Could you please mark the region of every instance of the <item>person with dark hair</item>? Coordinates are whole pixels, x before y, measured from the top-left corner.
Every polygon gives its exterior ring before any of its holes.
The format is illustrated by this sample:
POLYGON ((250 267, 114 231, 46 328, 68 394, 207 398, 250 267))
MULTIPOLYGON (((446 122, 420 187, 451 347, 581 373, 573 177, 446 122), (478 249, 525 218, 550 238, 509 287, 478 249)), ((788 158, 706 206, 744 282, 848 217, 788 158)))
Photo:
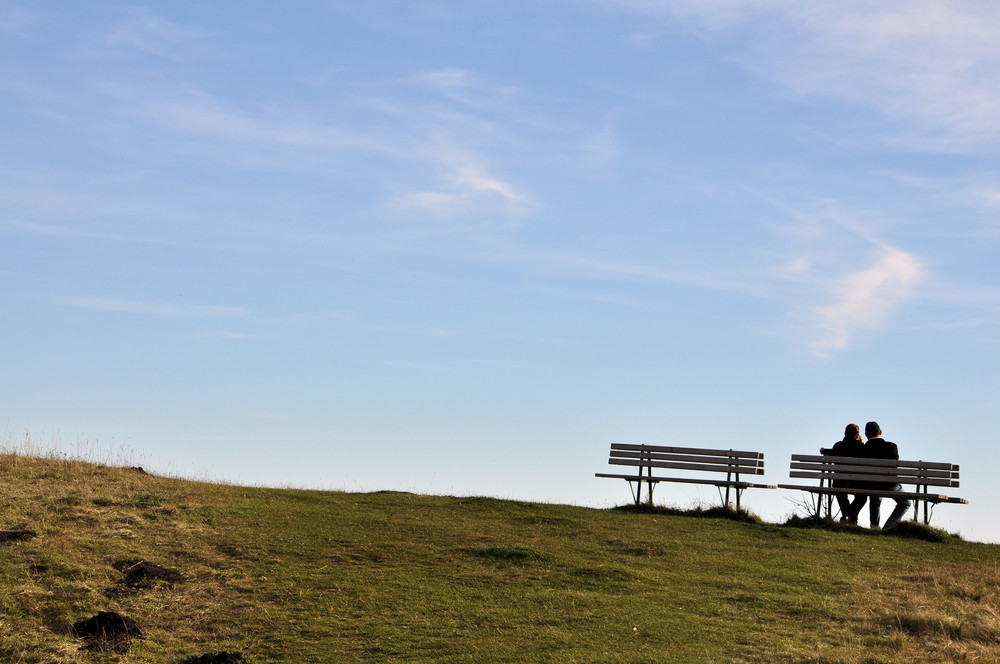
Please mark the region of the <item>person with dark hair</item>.
MULTIPOLYGON (((867 458, 888 459, 899 460, 898 446, 894 443, 884 440, 882 432, 877 422, 867 422, 865 429, 865 435, 868 439, 863 448, 863 456, 867 458)), ((905 498, 895 498, 896 506, 884 525, 885 529, 891 528, 897 525, 911 505, 910 501, 905 498)), ((881 496, 871 496, 869 502, 870 528, 879 528, 881 496)), ((898 484, 870 482, 870 488, 902 491, 902 486, 898 484)))
MULTIPOLYGON (((845 427, 844 438, 834 444, 832 448, 820 448, 820 453, 825 456, 850 457, 864 457, 864 443, 862 439, 859 425, 851 423, 845 427)), ((848 523, 857 523, 857 518, 867 499, 865 495, 855 495, 852 503, 847 493, 835 494, 841 513, 841 521, 848 523)), ((851 488, 851 482, 847 480, 834 480, 831 485, 836 488, 851 488)))

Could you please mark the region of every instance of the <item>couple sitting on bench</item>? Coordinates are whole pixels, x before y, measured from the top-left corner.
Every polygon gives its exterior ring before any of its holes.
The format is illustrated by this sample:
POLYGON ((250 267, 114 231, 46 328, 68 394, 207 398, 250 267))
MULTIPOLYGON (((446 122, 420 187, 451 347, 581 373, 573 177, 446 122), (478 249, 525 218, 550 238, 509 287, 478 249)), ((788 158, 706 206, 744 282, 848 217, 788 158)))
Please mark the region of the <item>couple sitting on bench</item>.
MULTIPOLYGON (((899 456, 897 445, 882 438, 882 432, 877 422, 868 422, 864 428, 868 443, 862 442, 859 425, 850 423, 846 428, 843 440, 839 441, 831 448, 821 448, 820 453, 825 456, 852 457, 898 460, 899 456)), ((861 510, 867 500, 869 504, 870 528, 879 528, 881 496, 859 494, 851 501, 847 493, 837 493, 836 497, 842 514, 841 521, 856 524, 861 510)), ((890 491, 902 491, 902 485, 867 481, 834 480, 833 487, 867 489, 882 489, 890 491)), ((896 505, 883 527, 887 529, 898 524, 909 508, 911 503, 907 498, 896 497, 896 505)))

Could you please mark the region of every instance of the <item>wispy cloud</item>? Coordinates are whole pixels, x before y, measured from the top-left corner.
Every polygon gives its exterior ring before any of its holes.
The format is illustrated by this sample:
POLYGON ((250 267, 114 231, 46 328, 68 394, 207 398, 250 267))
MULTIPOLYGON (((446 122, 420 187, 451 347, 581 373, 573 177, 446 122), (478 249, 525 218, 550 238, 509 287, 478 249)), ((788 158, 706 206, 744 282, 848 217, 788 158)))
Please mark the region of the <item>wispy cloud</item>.
POLYGON ((440 97, 446 98, 462 106, 495 112, 505 108, 514 103, 521 93, 518 87, 491 83, 476 71, 464 68, 446 67, 446 68, 425 70, 404 78, 401 82, 423 88, 440 97))
MULTIPOLYGON (((437 216, 465 215, 482 211, 519 215, 533 204, 524 187, 499 173, 494 159, 499 132, 491 120, 478 116, 504 112, 500 106, 490 106, 493 99, 482 82, 471 91, 462 81, 474 75, 466 70, 450 73, 432 72, 419 76, 425 96, 418 99, 408 98, 406 89, 414 79, 384 85, 380 98, 347 92, 335 102, 322 120, 303 110, 237 106, 195 89, 165 98, 150 97, 127 98, 134 92, 126 87, 112 92, 137 109, 136 115, 179 135, 199 138, 185 147, 245 169, 305 172, 315 176, 336 172, 337 165, 367 163, 366 169, 396 173, 397 183, 381 182, 388 193, 387 202, 394 207, 437 216), (367 107, 363 122, 347 119, 360 107, 367 107)), ((498 91, 494 98, 502 101, 507 95, 498 91)))
POLYGON ((516 215, 532 207, 531 199, 512 183, 496 175, 486 164, 482 157, 454 147, 438 150, 437 160, 443 168, 439 189, 412 192, 396 197, 393 206, 402 211, 429 213, 434 216, 447 216, 468 215, 478 211, 492 210, 516 215))
POLYGON ((860 332, 872 332, 882 328, 893 309, 911 296, 913 288, 924 277, 924 270, 919 260, 910 253, 891 247, 883 247, 873 265, 863 270, 847 274, 840 278, 835 286, 835 302, 818 307, 814 311, 819 335, 811 346, 815 354, 822 356, 846 348, 854 336, 860 332))
POLYGON ((411 336, 415 336, 437 338, 452 338, 460 336, 460 333, 452 329, 440 326, 422 325, 416 325, 412 326, 370 326, 366 329, 375 332, 397 334, 411 336))
MULTIPOLYGON (((41 235, 55 237, 103 237, 96 233, 88 231, 82 231, 64 226, 45 224, 30 221, 14 220, 0 220, 0 230, 8 231, 14 233, 23 234, 41 235)), ((2 189, 0 191, 0 198, 4 198, 2 189)))
POLYGON ((895 124, 885 137, 913 148, 936 151, 981 153, 1000 145, 1000 64, 1000 5, 978 2, 804 2, 778 0, 750 3, 727 0, 628 0, 599 2, 606 10, 640 15, 663 27, 664 33, 680 26, 728 46, 735 60, 760 76, 778 83, 795 94, 829 98, 875 110, 895 124))
POLYGON ((214 305, 195 305, 164 302, 157 302, 122 300, 88 296, 86 297, 69 297, 61 300, 65 305, 81 308, 112 312, 173 317, 191 317, 214 318, 240 316, 250 313, 246 308, 214 305))
POLYGON ((109 52, 119 55, 134 53, 142 55, 150 55, 173 61, 183 61, 204 51, 204 43, 205 35, 186 26, 166 19, 146 9, 136 8, 125 9, 122 18, 103 33, 101 43, 109 52))
POLYGON ((36 28, 48 24, 56 18, 56 14, 49 11, 41 11, 34 7, 30 9, 13 3, 5 3, 0 6, 0 30, 14 36, 23 38, 26 34, 30 34, 36 28))
POLYGON ((220 330, 218 331, 207 332, 203 335, 207 338, 238 341, 263 340, 263 336, 231 331, 220 330))

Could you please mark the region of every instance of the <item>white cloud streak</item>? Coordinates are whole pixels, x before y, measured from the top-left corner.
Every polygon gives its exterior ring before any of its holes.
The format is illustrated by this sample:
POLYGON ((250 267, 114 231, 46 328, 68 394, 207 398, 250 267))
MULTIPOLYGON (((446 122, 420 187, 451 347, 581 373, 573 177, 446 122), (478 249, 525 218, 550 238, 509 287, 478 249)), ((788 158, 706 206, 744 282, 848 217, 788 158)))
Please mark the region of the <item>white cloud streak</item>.
POLYGON ((389 196, 393 208, 441 216, 467 215, 485 211, 518 215, 531 208, 531 198, 522 188, 499 174, 490 157, 498 129, 476 115, 488 109, 495 113, 504 104, 497 100, 510 96, 501 85, 493 96, 484 82, 466 83, 474 75, 464 70, 442 72, 429 71, 402 82, 405 88, 416 80, 435 97, 431 100, 404 102, 392 96, 404 94, 401 90, 390 90, 382 100, 341 98, 342 111, 355 104, 370 107, 364 124, 342 125, 336 118, 320 121, 301 116, 293 117, 288 109, 233 108, 203 91, 152 102, 138 99, 134 103, 141 108, 140 115, 174 132, 200 139, 189 148, 208 152, 246 168, 269 170, 305 171, 316 174, 337 164, 356 163, 360 158, 382 163, 381 169, 412 173, 412 179, 432 186, 423 189, 401 181, 397 187, 411 189, 406 193, 389 196), (463 109, 459 112, 448 105, 456 104, 463 109), (417 168, 406 169, 407 164, 417 164, 417 168))
POLYGON ((814 312, 820 336, 815 340, 812 349, 817 356, 824 356, 833 351, 844 350, 858 333, 876 331, 882 328, 891 311, 911 296, 913 287, 924 277, 924 269, 916 258, 911 253, 885 246, 872 267, 845 275, 836 286, 836 298, 834 303, 816 308, 814 312))
POLYGON ((445 171, 440 183, 441 189, 412 192, 398 197, 395 203, 396 208, 404 211, 429 213, 435 216, 469 215, 475 212, 497 208, 513 215, 518 215, 532 206, 531 199, 512 183, 497 176, 484 162, 482 157, 459 148, 444 148, 437 151, 437 161, 442 164, 445 171))
POLYGON ((109 29, 103 36, 103 46, 117 52, 132 52, 150 55, 174 61, 183 61, 200 50, 199 46, 205 36, 182 25, 165 19, 145 9, 132 8, 125 10, 123 19, 109 29))
POLYGON ((882 3, 778 0, 750 3, 727 0, 617 0, 597 3, 612 11, 624 11, 646 17, 665 32, 678 24, 699 33, 706 39, 731 43, 733 57, 750 70, 781 85, 795 94, 833 99, 877 111, 885 118, 898 124, 887 139, 916 149, 945 152, 980 153, 1000 145, 1000 39, 1000 5, 980 2, 910 2, 903 0, 882 3))
POLYGON ((111 312, 176 317, 215 318, 241 316, 250 312, 245 308, 214 305, 194 305, 165 302, 133 301, 86 296, 65 298, 61 303, 74 307, 111 312))

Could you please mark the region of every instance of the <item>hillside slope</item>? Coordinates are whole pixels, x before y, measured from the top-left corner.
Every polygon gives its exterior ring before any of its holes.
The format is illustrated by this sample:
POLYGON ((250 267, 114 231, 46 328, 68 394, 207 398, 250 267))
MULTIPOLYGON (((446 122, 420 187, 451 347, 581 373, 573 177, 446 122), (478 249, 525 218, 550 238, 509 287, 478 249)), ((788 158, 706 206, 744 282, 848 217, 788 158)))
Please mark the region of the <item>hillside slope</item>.
POLYGON ((5 455, 0 460, 0 602, 0 661, 31 664, 74 662, 179 663, 202 653, 241 652, 248 662, 918 662, 1000 661, 1000 546, 950 540, 942 543, 775 525, 473 498, 432 497, 389 492, 366 494, 231 487, 156 477, 134 469, 5 455), (144 638, 131 640, 128 655, 87 651, 72 625, 102 612, 113 612, 135 621, 144 638))

